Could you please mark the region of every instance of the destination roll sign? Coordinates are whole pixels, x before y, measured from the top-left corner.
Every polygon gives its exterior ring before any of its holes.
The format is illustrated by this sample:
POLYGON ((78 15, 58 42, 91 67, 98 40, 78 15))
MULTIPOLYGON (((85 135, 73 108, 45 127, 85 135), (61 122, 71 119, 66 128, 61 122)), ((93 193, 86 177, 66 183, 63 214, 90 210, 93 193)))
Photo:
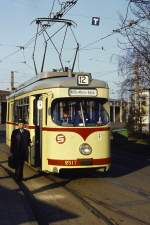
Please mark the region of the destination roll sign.
POLYGON ((97 96, 97 90, 95 89, 80 89, 70 88, 69 91, 69 95, 72 96, 91 96, 92 97, 97 96))

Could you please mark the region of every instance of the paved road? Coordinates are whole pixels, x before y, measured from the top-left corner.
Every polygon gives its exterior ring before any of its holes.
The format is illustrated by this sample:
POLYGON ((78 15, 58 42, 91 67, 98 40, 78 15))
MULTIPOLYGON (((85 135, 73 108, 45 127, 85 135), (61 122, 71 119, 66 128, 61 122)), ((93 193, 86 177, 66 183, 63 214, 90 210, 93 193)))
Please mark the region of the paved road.
MULTIPOLYGON (((69 172, 63 175, 64 176, 44 175, 38 172, 37 172, 26 166, 25 171, 25 179, 21 185, 21 187, 34 210, 35 216, 39 222, 40 225, 56 224, 61 225, 89 224, 120 225, 150 225, 150 146, 133 143, 129 143, 131 145, 113 146, 112 151, 112 167, 109 173, 105 176, 98 172, 93 172, 81 173, 69 172)), ((4 145, 0 145, 0 161, 3 166, 7 167, 6 157, 8 148, 4 145)))

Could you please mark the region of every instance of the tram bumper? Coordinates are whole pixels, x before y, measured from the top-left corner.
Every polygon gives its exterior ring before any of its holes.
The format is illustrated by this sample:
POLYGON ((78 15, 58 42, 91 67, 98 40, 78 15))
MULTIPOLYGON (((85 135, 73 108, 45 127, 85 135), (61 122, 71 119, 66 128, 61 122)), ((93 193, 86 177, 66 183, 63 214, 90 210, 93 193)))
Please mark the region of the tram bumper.
POLYGON ((80 159, 72 160, 56 160, 48 159, 48 163, 50 167, 51 167, 50 172, 59 173, 60 170, 84 169, 97 169, 102 172, 105 172, 109 170, 111 161, 111 158, 102 158, 98 159, 90 158, 78 158, 80 159))

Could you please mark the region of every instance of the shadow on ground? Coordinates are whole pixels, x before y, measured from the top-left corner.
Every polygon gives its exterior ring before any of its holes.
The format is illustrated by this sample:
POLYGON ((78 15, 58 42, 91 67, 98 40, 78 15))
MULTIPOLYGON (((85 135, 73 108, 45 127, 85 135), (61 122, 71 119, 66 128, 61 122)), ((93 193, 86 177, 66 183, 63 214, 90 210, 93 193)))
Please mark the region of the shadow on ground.
MULTIPOLYGON (((52 205, 50 201, 48 202, 50 203, 46 203, 35 198, 33 195, 24 184, 19 182, 18 184, 25 194, 25 197, 20 191, 20 189, 16 190, 10 190, 4 187, 0 186, 0 196, 1 200, 0 209, 0 214, 1 222, 6 222, 6 218, 8 220, 7 216, 8 216, 8 218, 10 213, 13 217, 12 225, 17 225, 27 223, 31 223, 36 220, 37 220, 39 225, 47 225, 53 222, 60 222, 64 220, 67 220, 79 217, 80 215, 75 214, 70 211, 67 211, 62 208, 57 207, 56 205, 52 205), (24 211, 21 211, 20 207, 19 209, 19 213, 17 212, 18 208, 17 209, 18 206, 14 207, 16 200, 17 199, 19 199, 17 200, 25 203, 20 203, 27 212, 28 216, 24 216, 24 211), (32 207, 32 211, 34 212, 35 219, 32 215, 32 213, 27 210, 31 209, 25 205, 29 203, 32 207), (10 207, 4 206, 9 203, 7 202, 6 201, 6 196, 10 199, 9 206, 10 207), (6 207, 6 213, 4 210, 6 207)), ((8 175, 7 177, 1 176, 1 180, 4 179, 11 177, 14 178, 14 177, 13 173, 9 170, 3 167, 1 168, 3 168, 7 171, 8 175)))
POLYGON ((124 144, 118 144, 120 145, 114 144, 112 142, 112 149, 111 147, 112 155, 112 164, 111 169, 108 174, 108 176, 115 177, 126 175, 130 173, 132 173, 138 170, 140 170, 146 167, 150 166, 150 144, 147 144, 139 143, 136 141, 129 141, 128 143, 124 144))

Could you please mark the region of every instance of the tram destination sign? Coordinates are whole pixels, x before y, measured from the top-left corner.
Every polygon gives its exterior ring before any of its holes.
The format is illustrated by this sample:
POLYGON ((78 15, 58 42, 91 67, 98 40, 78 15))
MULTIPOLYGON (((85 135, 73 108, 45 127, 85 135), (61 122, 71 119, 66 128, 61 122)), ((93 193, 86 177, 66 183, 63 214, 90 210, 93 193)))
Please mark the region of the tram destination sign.
POLYGON ((71 88, 70 90, 69 88, 69 95, 72 96, 97 96, 97 90, 95 89, 75 89, 71 88))

